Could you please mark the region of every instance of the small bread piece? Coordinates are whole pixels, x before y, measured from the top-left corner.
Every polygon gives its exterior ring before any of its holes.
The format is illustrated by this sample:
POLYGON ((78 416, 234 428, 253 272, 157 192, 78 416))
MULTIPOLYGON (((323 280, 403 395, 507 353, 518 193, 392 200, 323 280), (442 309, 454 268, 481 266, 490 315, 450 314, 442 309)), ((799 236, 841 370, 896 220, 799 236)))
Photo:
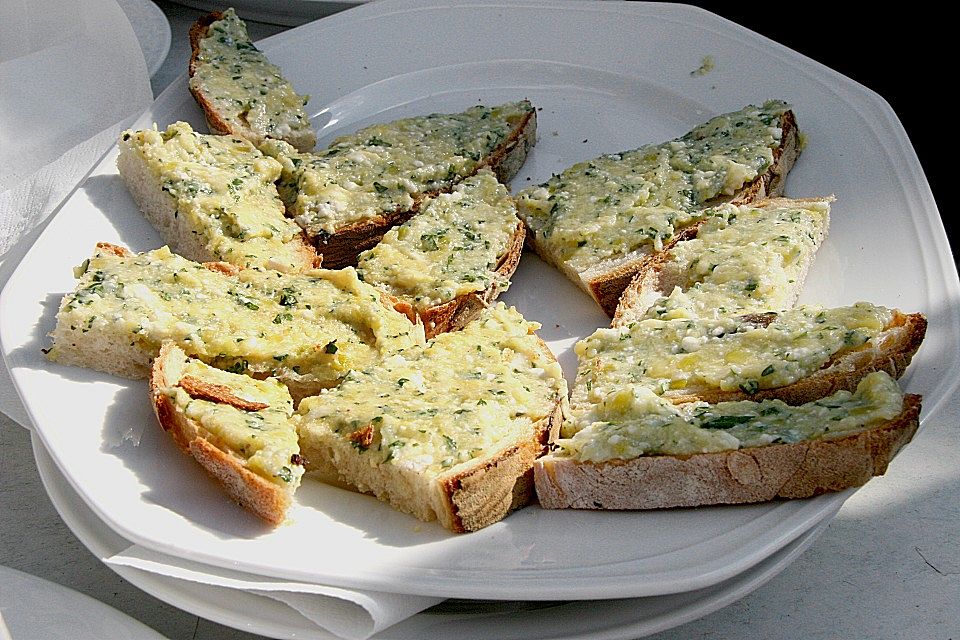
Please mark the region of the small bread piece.
POLYGON ((232 8, 222 12, 214 12, 200 18, 189 30, 191 53, 189 68, 189 88, 202 110, 212 133, 239 135, 258 145, 268 138, 284 140, 298 149, 308 151, 315 146, 316 138, 304 109, 309 97, 296 94, 291 84, 282 77, 280 69, 269 62, 250 40, 245 25, 236 15, 232 8))
POLYGON ((191 260, 200 262, 221 261, 246 268, 258 266, 286 272, 297 272, 320 266, 319 257, 298 226, 286 216, 274 183, 282 171, 279 163, 261 153, 246 139, 234 136, 218 136, 195 133, 188 123, 176 122, 162 132, 155 129, 123 132, 117 164, 120 175, 141 211, 173 251, 191 260))
POLYGON ((864 376, 875 371, 884 371, 896 378, 902 375, 923 340, 927 323, 921 314, 908 314, 867 303, 858 303, 852 306, 827 309, 813 304, 778 313, 702 319, 647 320, 598 331, 576 345, 579 365, 570 403, 576 408, 586 407, 610 393, 632 385, 642 385, 674 403, 779 399, 796 406, 843 390, 853 390, 864 376))
POLYGON ((422 329, 382 301, 380 292, 358 280, 354 270, 330 271, 319 269, 295 275, 260 269, 242 269, 223 263, 198 264, 175 255, 165 248, 137 255, 115 245, 99 244, 95 255, 74 271, 79 281, 74 291, 63 296, 48 357, 55 362, 87 367, 131 378, 146 378, 163 342, 173 342, 189 355, 217 368, 258 377, 274 376, 287 385, 296 400, 337 383, 351 369, 368 365, 399 350, 424 343, 422 329))
POLYGON ((646 318, 704 318, 785 310, 793 306, 800 292, 810 265, 827 232, 831 198, 801 200, 771 199, 748 205, 725 204, 710 210, 701 222, 681 232, 664 250, 647 255, 639 261, 637 274, 622 296, 611 326, 620 326, 646 318))
POLYGON ((620 153, 605 155, 570 167, 539 186, 527 188, 517 194, 519 214, 528 226, 527 242, 536 252, 592 296, 609 316, 613 316, 620 297, 648 254, 660 250, 684 229, 700 220, 705 209, 724 202, 747 203, 782 194, 785 178, 800 152, 800 143, 793 112, 784 102, 770 101, 759 107, 752 106, 713 118, 676 140, 620 153))
POLYGON ((473 531, 492 524, 526 503, 532 495, 531 470, 534 459, 544 453, 548 439, 556 437, 566 397, 566 387, 559 365, 544 343, 532 332, 540 325, 525 321, 517 311, 497 303, 460 331, 441 334, 422 349, 416 348, 388 358, 372 368, 350 372, 341 385, 300 403, 300 443, 309 470, 337 483, 371 493, 396 508, 426 521, 436 520, 453 532, 473 531))
POLYGON ((516 214, 516 206, 508 192, 491 171, 485 169, 463 181, 448 194, 441 194, 427 201, 416 216, 387 232, 377 246, 361 254, 356 271, 362 280, 384 291, 395 300, 395 307, 415 322, 419 319, 423 323, 427 339, 446 331, 462 328, 509 286, 509 279, 518 265, 523 246, 524 228, 516 214))
MULTIPOLYGON (((883 474, 892 458, 910 440, 918 427, 921 399, 918 395, 902 395, 894 381, 881 371, 864 378, 854 395, 844 391, 802 407, 791 407, 777 401, 725 403, 713 406, 698 404, 675 410, 675 416, 647 415, 643 423, 630 427, 625 420, 613 427, 597 423, 592 433, 583 432, 582 440, 595 446, 585 459, 574 443, 561 441, 558 451, 537 461, 535 468, 536 491, 543 508, 613 509, 646 509, 760 502, 781 498, 803 498, 862 485, 874 476, 883 474), (661 453, 648 442, 655 438, 668 449, 680 443, 682 453, 661 453), (744 432, 747 445, 729 432, 744 432)), ((673 406, 660 399, 660 408, 673 406)))
POLYGON ((293 400, 285 387, 274 379, 260 380, 215 369, 187 356, 177 347, 168 342, 161 349, 151 371, 150 393, 155 413, 162 428, 171 435, 180 449, 195 459, 223 488, 237 502, 274 526, 281 524, 304 472, 293 414, 293 400))
POLYGON ((314 154, 298 153, 288 145, 274 141, 265 142, 260 149, 279 160, 284 168, 278 188, 289 213, 316 244, 326 266, 333 268, 356 264, 358 254, 376 245, 387 230, 409 219, 428 198, 450 190, 461 181, 483 168, 490 169, 505 183, 519 170, 536 138, 536 110, 527 100, 490 107, 477 105, 459 114, 434 114, 370 126, 337 139, 324 151, 314 154))

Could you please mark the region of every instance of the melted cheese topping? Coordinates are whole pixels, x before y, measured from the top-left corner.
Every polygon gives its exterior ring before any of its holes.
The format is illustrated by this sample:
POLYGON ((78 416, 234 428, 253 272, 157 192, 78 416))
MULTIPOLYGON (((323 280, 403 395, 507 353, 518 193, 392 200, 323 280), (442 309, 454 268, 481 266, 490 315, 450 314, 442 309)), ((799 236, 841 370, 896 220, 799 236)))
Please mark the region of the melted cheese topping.
POLYGON ((621 153, 607 155, 572 166, 539 186, 518 193, 518 206, 521 216, 535 235, 538 245, 546 248, 553 258, 580 273, 606 260, 625 257, 633 252, 659 250, 681 229, 698 218, 703 208, 724 196, 729 196, 765 172, 773 163, 774 151, 781 143, 780 117, 790 108, 784 102, 770 101, 761 107, 749 106, 740 111, 718 116, 676 140, 621 153))
POLYGON ((120 141, 121 153, 138 153, 155 176, 162 189, 176 200, 176 216, 183 216, 195 234, 200 235, 212 258, 242 267, 261 266, 286 271, 299 270, 302 260, 288 243, 301 233, 299 227, 284 215, 284 206, 278 195, 274 182, 279 178, 281 167, 274 159, 265 156, 244 138, 197 134, 187 123, 177 122, 162 132, 155 130, 126 131, 120 141))
POLYGON ((778 400, 728 402, 712 405, 697 403, 676 406, 643 387, 630 387, 609 394, 587 412, 574 412, 575 435, 557 441, 555 455, 593 462, 633 458, 643 455, 688 455, 768 445, 849 436, 896 418, 902 410, 903 395, 895 381, 886 372, 874 372, 863 378, 854 393, 841 391, 822 399, 799 406, 790 406, 778 400))
POLYGON ((762 207, 724 205, 712 211, 699 228, 696 238, 679 243, 669 250, 669 257, 661 271, 662 277, 678 285, 670 295, 656 301, 647 312, 647 317, 666 319, 740 314, 789 308, 793 305, 806 267, 825 236, 829 215, 829 202, 819 201, 796 206, 768 206, 762 207))
POLYGON ((291 491, 299 484, 303 471, 302 465, 293 463, 291 458, 300 452, 295 424, 291 419, 293 412, 293 402, 287 388, 274 379, 256 380, 247 376, 230 373, 213 368, 193 359, 187 359, 181 350, 175 348, 163 363, 169 385, 159 391, 171 399, 182 414, 196 422, 211 435, 208 439, 244 459, 249 470, 276 484, 289 487, 291 491), (246 400, 268 404, 267 408, 253 411, 243 410, 228 404, 192 397, 178 384, 186 376, 226 387, 235 395, 246 400))
POLYGON ((551 414, 558 400, 566 400, 566 386, 559 366, 533 332, 540 325, 525 321, 517 311, 500 304, 487 310, 462 330, 440 335, 422 349, 414 349, 386 359, 374 367, 349 373, 340 386, 303 401, 298 410, 303 417, 300 436, 310 443, 332 438, 347 439, 373 464, 394 464, 408 470, 434 475, 489 452, 502 441, 532 430, 535 423, 551 414), (354 434, 367 432, 369 436, 363 440, 354 434))
POLYGON ((732 317, 694 320, 646 320, 615 329, 601 329, 575 346, 580 364, 573 399, 574 405, 599 401, 617 389, 639 385, 661 394, 674 390, 695 391, 705 388, 749 393, 790 384, 810 375, 842 353, 862 346, 886 329, 892 321, 891 310, 866 303, 859 303, 852 306, 830 309, 814 306, 798 307, 780 314, 766 326, 755 318, 732 317))
POLYGON ((303 108, 310 97, 296 94, 291 84, 282 77, 280 69, 269 62, 250 40, 245 25, 236 15, 232 8, 223 12, 223 18, 209 25, 206 37, 200 40, 195 73, 189 80, 191 89, 203 93, 218 113, 235 127, 252 130, 256 137, 253 141, 258 143, 265 138, 307 137, 309 141, 303 146, 308 149, 313 147, 315 139, 303 108))
POLYGON ((492 107, 476 106, 457 114, 435 114, 371 126, 335 140, 329 148, 318 154, 298 154, 288 145, 268 140, 261 148, 264 152, 280 160, 284 168, 279 188, 282 197, 300 225, 312 236, 330 235, 350 224, 394 212, 411 210, 420 194, 447 190, 467 176, 473 175, 491 153, 502 144, 533 109, 529 102, 523 101, 492 107))
MULTIPOLYGON (((248 268, 231 277, 182 258, 164 248, 123 258, 102 250, 82 265, 76 290, 65 295, 58 318, 59 326, 84 333, 106 334, 115 340, 125 338, 147 350, 157 352, 162 342, 171 340, 188 354, 211 365, 237 373, 282 373, 289 379, 332 384, 354 367, 365 367, 381 356, 422 342, 422 327, 412 325, 405 317, 380 303, 380 292, 359 281, 353 268, 337 271, 313 270, 297 276, 248 268)), ((58 350, 56 343, 48 355, 56 361, 58 350)))
POLYGON ((448 302, 466 293, 483 291, 492 286, 502 290, 509 284, 507 278, 497 273, 498 259, 506 253, 519 224, 514 203, 507 190, 489 170, 483 170, 476 176, 468 178, 450 193, 440 195, 428 202, 417 216, 388 232, 376 247, 360 255, 357 270, 361 279, 422 310, 448 302))

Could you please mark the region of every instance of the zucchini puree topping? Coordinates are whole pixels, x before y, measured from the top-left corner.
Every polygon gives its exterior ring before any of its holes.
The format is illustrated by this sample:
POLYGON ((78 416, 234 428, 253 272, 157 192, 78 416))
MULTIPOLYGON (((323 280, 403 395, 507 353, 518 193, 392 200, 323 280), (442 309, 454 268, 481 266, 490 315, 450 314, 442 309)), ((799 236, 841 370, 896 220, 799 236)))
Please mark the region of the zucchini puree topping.
MULTIPOLYGON (((422 327, 412 325, 405 316, 381 304, 379 291, 359 280, 351 267, 340 271, 312 270, 296 276, 258 269, 243 269, 230 276, 174 255, 166 247, 146 253, 121 256, 102 248, 74 272, 79 279, 75 290, 64 297, 58 318, 58 335, 68 328, 71 332, 100 334, 113 343, 116 336, 127 335, 131 342, 155 354, 166 340, 174 343, 190 355, 218 368, 237 373, 283 374, 283 378, 332 385, 352 368, 368 366, 382 356, 422 343, 422 327)), ((55 342, 48 356, 56 361, 70 345, 55 342)))
POLYGON ((713 405, 700 402, 676 406, 644 387, 635 385, 610 393, 588 411, 574 412, 574 419, 564 425, 564 438, 557 441, 554 455, 592 462, 635 458, 641 455, 689 455, 768 445, 849 436, 896 418, 902 410, 903 395, 896 382, 886 372, 874 372, 865 377, 854 392, 841 391, 822 399, 797 406, 790 406, 778 400, 724 402, 713 405))
POLYGON ((325 439, 350 440, 374 465, 391 464, 412 472, 437 473, 490 452, 503 439, 515 440, 518 433, 531 432, 534 424, 552 413, 558 400, 566 400, 566 386, 559 365, 549 356, 534 332, 540 324, 526 321, 516 310, 500 303, 488 309, 462 330, 439 335, 422 348, 416 348, 388 357, 375 366, 350 372, 339 386, 302 401, 298 411, 302 418, 300 429, 303 451, 322 449, 325 439))
POLYGON ((284 207, 274 184, 280 175, 281 167, 277 161, 260 153, 251 143, 240 137, 198 134, 185 122, 176 122, 162 132, 155 130, 127 131, 120 137, 121 154, 139 154, 165 192, 176 200, 176 216, 183 216, 214 258, 242 267, 261 266, 286 271, 295 270, 302 260, 290 242, 302 233, 299 227, 284 215, 284 207))
POLYGON ((464 178, 475 173, 534 108, 528 101, 519 101, 493 107, 475 106, 461 113, 428 115, 374 125, 336 139, 329 148, 316 154, 298 153, 289 145, 278 141, 267 141, 260 149, 281 161, 284 168, 278 188, 288 210, 312 238, 328 236, 353 223, 392 213, 412 210, 421 194, 447 191, 464 178))
POLYGON ((257 380, 245 375, 234 374, 211 367, 195 359, 187 359, 183 351, 175 348, 163 363, 169 385, 160 392, 169 397, 183 414, 194 421, 210 434, 209 439, 244 459, 246 468, 271 482, 284 486, 297 487, 303 472, 303 466, 291 461, 294 455, 299 454, 299 445, 295 426, 291 421, 293 402, 287 388, 275 379, 257 380), (251 402, 250 409, 239 408, 229 403, 212 400, 190 391, 190 387, 184 383, 185 379, 191 379, 225 388, 240 399, 251 402), (251 407, 266 405, 258 410, 251 407))
POLYGON ((829 219, 829 200, 803 202, 802 206, 779 206, 771 204, 762 207, 726 205, 710 210, 693 239, 680 242, 668 250, 668 256, 660 272, 661 280, 675 285, 670 294, 655 301, 645 317, 666 319, 741 314, 786 309, 794 305, 797 280, 802 278, 813 255, 825 237, 829 219))
POLYGON ((707 388, 749 393, 790 384, 808 376, 842 353, 862 346, 890 326, 894 313, 889 309, 862 302, 851 306, 829 309, 818 306, 801 306, 781 313, 711 319, 645 320, 618 328, 600 329, 576 345, 579 367, 572 404, 599 401, 621 387, 645 386, 658 395, 679 389, 692 390, 707 388))
POLYGON ((497 273, 498 261, 507 251, 520 223, 514 203, 507 190, 490 170, 483 170, 475 176, 468 178, 448 194, 442 194, 428 201, 419 214, 403 224, 390 230, 376 247, 360 254, 357 271, 361 279, 408 303, 419 312, 469 293, 483 291, 492 286, 504 291, 509 283, 507 278, 497 273))
POLYGON ((239 123, 241 128, 250 130, 258 137, 252 141, 258 143, 267 138, 284 139, 288 138, 305 139, 304 150, 312 148, 316 140, 304 109, 309 97, 298 95, 289 82, 282 77, 280 69, 268 61, 250 40, 244 22, 239 19, 232 8, 223 12, 223 18, 209 25, 206 36, 200 40, 194 74, 189 81, 192 90, 201 92, 225 120, 239 123))
POLYGON ((547 248, 554 259, 581 273, 605 260, 621 258, 638 251, 647 253, 660 250, 680 230, 698 219, 704 209, 722 197, 729 196, 763 173, 773 164, 775 150, 782 142, 781 116, 790 108, 783 101, 768 101, 762 107, 748 106, 739 111, 718 116, 672 141, 608 155, 574 165, 540 185, 523 190, 518 195, 518 210, 539 244, 547 248))

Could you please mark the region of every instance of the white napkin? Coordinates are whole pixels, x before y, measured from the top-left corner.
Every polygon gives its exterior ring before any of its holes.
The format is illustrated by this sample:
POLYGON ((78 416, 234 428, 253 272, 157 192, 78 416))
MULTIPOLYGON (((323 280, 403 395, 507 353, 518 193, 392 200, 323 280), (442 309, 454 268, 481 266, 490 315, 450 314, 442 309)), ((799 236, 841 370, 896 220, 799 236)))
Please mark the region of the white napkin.
POLYGON ((183 580, 252 592, 284 603, 321 628, 337 636, 350 640, 365 640, 380 631, 440 602, 444 598, 406 595, 360 590, 349 590, 317 584, 285 581, 206 565, 152 551, 133 544, 123 551, 103 560, 108 564, 133 568, 183 580))
MULTIPOLYGON (((65 199, 116 140, 120 132, 153 101, 144 57, 128 19, 114 0, 3 0, 0 4, 0 196, 0 285, 1 289, 49 216, 65 199)), ((26 427, 30 424, 4 365, 0 365, 0 410, 26 427)))

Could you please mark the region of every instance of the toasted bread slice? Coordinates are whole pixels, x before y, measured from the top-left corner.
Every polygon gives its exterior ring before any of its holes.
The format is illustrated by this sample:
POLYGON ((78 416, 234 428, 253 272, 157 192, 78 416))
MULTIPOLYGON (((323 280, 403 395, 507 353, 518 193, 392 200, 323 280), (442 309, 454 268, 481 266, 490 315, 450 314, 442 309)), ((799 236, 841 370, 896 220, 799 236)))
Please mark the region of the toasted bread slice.
POLYGON ((566 398, 566 385, 554 356, 533 331, 539 326, 499 303, 459 331, 441 334, 422 349, 413 349, 386 359, 374 367, 352 372, 341 385, 300 403, 300 444, 310 472, 374 495, 398 509, 426 521, 436 520, 453 532, 474 531, 495 522, 530 500, 532 462, 545 451, 547 440, 556 436, 566 398))
MULTIPOLYGON (((910 440, 918 427, 921 397, 902 394, 894 381, 881 371, 864 378, 853 394, 843 391, 808 405, 792 407, 776 401, 723 403, 715 406, 696 404, 662 413, 650 413, 632 422, 621 415, 615 423, 596 422, 579 436, 582 442, 560 441, 557 451, 538 460, 534 470, 539 503, 546 508, 613 509, 646 509, 760 502, 781 498, 803 498, 860 486, 874 476, 883 474, 893 457, 910 440), (586 443, 592 448, 585 451, 579 446, 586 443), (742 440, 730 432, 745 434, 742 440)), ((674 406, 654 397, 658 410, 674 406)))
POLYGON ((297 272, 320 266, 319 257, 298 226, 286 216, 275 185, 281 170, 279 163, 261 153, 246 139, 234 136, 217 136, 198 134, 187 123, 177 122, 162 132, 155 129, 123 132, 117 164, 120 175, 141 211, 173 251, 191 260, 200 262, 221 261, 243 267, 263 267, 288 272, 297 272))
POLYGON ((163 248, 138 255, 113 245, 101 244, 94 255, 77 270, 78 283, 74 291, 63 296, 48 357, 57 362, 87 367, 127 377, 145 378, 163 342, 173 342, 189 355, 219 369, 261 377, 274 376, 286 384, 296 399, 337 383, 351 368, 367 366, 385 355, 423 343, 422 328, 383 302, 379 291, 359 281, 353 269, 338 271, 315 270, 299 274, 236 267, 222 263, 195 264, 163 248))
POLYGON ((361 254, 356 271, 362 280, 384 291, 395 300, 395 307, 414 321, 422 321, 428 339, 442 332, 461 328, 509 286, 509 279, 518 265, 523 246, 524 228, 516 214, 516 207, 507 190, 490 171, 484 169, 460 183, 451 193, 439 195, 426 202, 418 215, 387 232, 377 246, 361 254))
POLYGON ((611 326, 619 326, 647 318, 705 318, 785 310, 795 305, 814 255, 827 234, 831 198, 798 200, 782 199, 765 200, 751 205, 723 205, 711 210, 702 221, 683 231, 663 250, 649 254, 639 261, 637 274, 622 295, 611 326))
POLYGON ((671 241, 683 229, 697 223, 706 208, 725 202, 746 203, 782 194, 785 178, 801 150, 794 114, 783 102, 771 101, 760 107, 749 106, 739 111, 718 116, 674 141, 601 157, 574 165, 541 185, 525 189, 517 195, 520 216, 528 226, 527 242, 536 252, 593 297, 609 316, 614 314, 620 295, 640 268, 645 257, 671 241))
POLYGON ((803 306, 782 312, 710 319, 645 320, 615 328, 599 330, 576 345, 580 368, 570 401, 575 408, 585 408, 617 390, 634 385, 644 386, 673 403, 776 399, 795 405, 806 403, 842 390, 853 390, 864 376, 875 371, 884 371, 896 378, 902 375, 923 340, 927 323, 922 314, 907 314, 866 303, 858 303, 852 306, 828 309, 817 306, 803 306))
POLYGON ((298 153, 288 145, 273 141, 261 145, 261 150, 279 160, 285 166, 278 188, 288 210, 315 243, 327 267, 335 268, 355 264, 359 253, 375 246, 387 230, 409 219, 428 198, 450 190, 461 181, 483 168, 490 168, 504 183, 519 170, 536 138, 536 111, 528 101, 519 101, 491 107, 475 106, 461 113, 427 115, 368 127, 337 139, 328 149, 316 154, 298 153))
POLYGON ((282 77, 280 69, 269 62, 250 40, 245 25, 236 15, 232 8, 222 12, 214 12, 200 18, 189 30, 191 53, 189 65, 189 88, 200 106, 212 132, 242 136, 257 145, 270 138, 283 140, 305 152, 315 146, 316 138, 304 109, 309 97, 296 94, 291 84, 282 77))
POLYGON ((285 387, 274 379, 260 380, 215 369, 187 356, 180 348, 166 342, 151 368, 150 393, 154 409, 161 426, 174 440, 180 449, 192 457, 214 478, 233 499, 272 525, 281 524, 303 474, 293 410, 293 400, 285 387))

